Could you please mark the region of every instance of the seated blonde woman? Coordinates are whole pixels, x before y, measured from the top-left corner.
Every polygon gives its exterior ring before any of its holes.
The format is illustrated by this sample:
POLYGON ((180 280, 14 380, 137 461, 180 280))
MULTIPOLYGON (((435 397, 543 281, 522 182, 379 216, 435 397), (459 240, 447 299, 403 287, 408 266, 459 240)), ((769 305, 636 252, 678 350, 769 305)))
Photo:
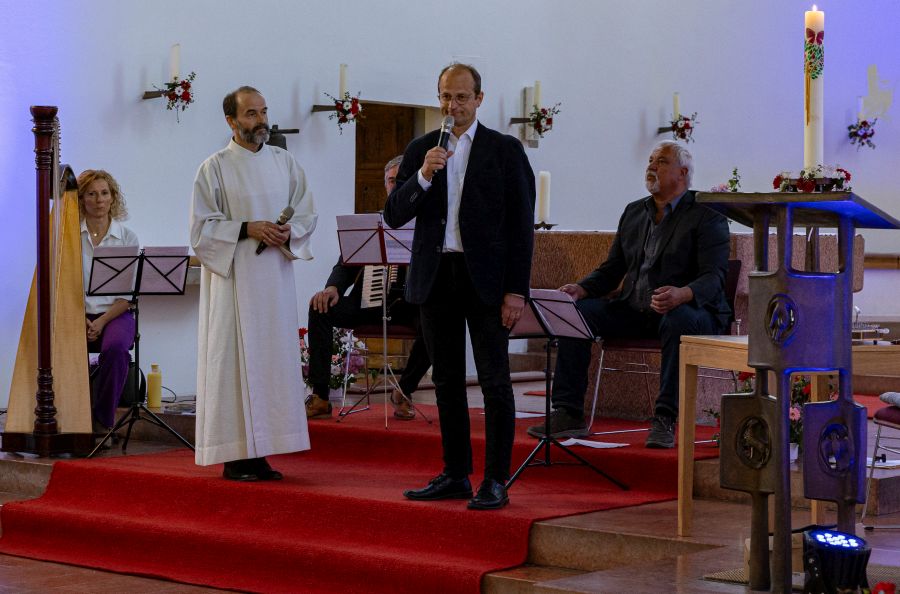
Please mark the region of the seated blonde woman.
MULTIPOLYGON (((130 362, 129 349, 133 343, 135 334, 135 321, 126 298, 114 296, 85 296, 86 332, 90 351, 99 351, 99 367, 93 382, 92 415, 95 432, 105 432, 114 425, 116 409, 121 398, 130 362)), ((137 235, 120 222, 128 216, 118 182, 104 170, 86 170, 78 176, 78 194, 81 223, 82 252, 84 285, 87 290, 93 255, 95 247, 139 245, 137 235)))

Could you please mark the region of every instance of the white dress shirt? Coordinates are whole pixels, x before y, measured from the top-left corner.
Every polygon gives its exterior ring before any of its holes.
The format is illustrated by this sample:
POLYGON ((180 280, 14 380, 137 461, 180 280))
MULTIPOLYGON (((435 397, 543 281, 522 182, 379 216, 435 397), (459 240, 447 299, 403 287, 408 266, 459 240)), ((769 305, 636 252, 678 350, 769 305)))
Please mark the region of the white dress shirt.
MULTIPOLYGON (((447 219, 443 252, 462 252, 463 248, 459 225, 459 210, 466 172, 471 148, 478 123, 477 118, 459 138, 451 133, 449 141, 448 150, 453 152, 452 156, 448 159, 446 168, 447 174, 447 219)), ((423 190, 428 190, 432 184, 423 178, 420 168, 418 175, 418 181, 423 190)))

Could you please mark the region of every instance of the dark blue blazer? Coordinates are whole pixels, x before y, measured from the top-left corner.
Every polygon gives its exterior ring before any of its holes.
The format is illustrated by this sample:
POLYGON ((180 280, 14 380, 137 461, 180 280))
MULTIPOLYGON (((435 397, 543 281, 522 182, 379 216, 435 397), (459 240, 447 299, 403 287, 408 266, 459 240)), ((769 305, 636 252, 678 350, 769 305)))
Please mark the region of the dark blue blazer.
MULTIPOLYGON (((533 229, 535 190, 534 174, 520 142, 515 138, 484 127, 479 122, 471 148, 459 207, 459 224, 465 259, 473 284, 480 299, 488 305, 499 305, 507 292, 528 297, 534 233, 533 229)), ((446 170, 437 171, 427 192, 419 186, 417 173, 424 161, 425 153, 436 145, 439 132, 433 131, 413 140, 407 148, 397 177, 397 186, 387 199, 383 217, 389 226, 398 227, 416 218, 412 258, 406 285, 406 300, 414 304, 422 304, 429 296, 435 281, 442 252, 447 221, 447 187, 446 170)))
MULTIPOLYGON (((672 214, 672 220, 661 240, 656 256, 649 269, 649 283, 651 288, 663 286, 691 287, 696 305, 713 313, 725 328, 732 313, 724 292, 730 246, 730 237, 727 219, 722 215, 696 202, 694 191, 687 191, 672 214)), ((617 232, 606 261, 579 282, 592 297, 605 296, 622 284, 622 289, 615 300, 627 300, 634 287, 639 270, 648 228, 648 217, 645 203, 653 198, 647 197, 628 204, 619 222, 617 232)))

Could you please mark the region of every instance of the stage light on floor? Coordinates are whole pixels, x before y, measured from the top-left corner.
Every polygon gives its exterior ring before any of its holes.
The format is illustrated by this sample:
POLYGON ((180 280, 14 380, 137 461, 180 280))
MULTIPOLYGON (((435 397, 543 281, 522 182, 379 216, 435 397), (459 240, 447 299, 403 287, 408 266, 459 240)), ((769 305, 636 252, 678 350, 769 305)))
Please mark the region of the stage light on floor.
POLYGON ((828 529, 816 528, 804 532, 804 567, 805 573, 804 594, 836 594, 840 592, 856 592, 859 587, 868 588, 866 569, 871 550, 863 539, 850 534, 828 529))

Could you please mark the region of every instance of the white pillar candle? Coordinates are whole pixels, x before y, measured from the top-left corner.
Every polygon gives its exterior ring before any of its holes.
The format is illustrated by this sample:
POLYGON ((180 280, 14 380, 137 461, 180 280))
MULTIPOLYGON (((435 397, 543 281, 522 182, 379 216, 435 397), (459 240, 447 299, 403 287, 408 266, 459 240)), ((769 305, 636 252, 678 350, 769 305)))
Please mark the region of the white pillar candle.
POLYGON ((536 213, 538 222, 549 222, 550 216, 550 172, 546 171, 540 171, 538 175, 538 187, 537 206, 536 213))
POLYGON ((534 84, 533 99, 533 103, 539 110, 541 106, 541 84, 539 80, 536 80, 534 84))
POLYGON ((343 99, 347 91, 347 64, 340 64, 339 81, 339 98, 343 99))
POLYGON ((804 54, 805 66, 804 70, 805 88, 804 123, 804 168, 808 169, 824 162, 824 137, 823 133, 824 93, 824 62, 820 62, 816 59, 810 60, 810 55, 815 56, 821 50, 820 56, 824 56, 824 12, 816 9, 815 4, 812 10, 805 12, 804 35, 804 54))
POLYGON ((857 110, 859 120, 865 120, 864 102, 862 96, 858 96, 857 98, 858 108, 858 112, 857 110))
POLYGON ((174 80, 179 79, 180 67, 180 44, 176 43, 171 46, 170 53, 170 80, 174 80))
POLYGON ((680 114, 679 93, 674 91, 673 96, 673 120, 678 120, 680 114))

